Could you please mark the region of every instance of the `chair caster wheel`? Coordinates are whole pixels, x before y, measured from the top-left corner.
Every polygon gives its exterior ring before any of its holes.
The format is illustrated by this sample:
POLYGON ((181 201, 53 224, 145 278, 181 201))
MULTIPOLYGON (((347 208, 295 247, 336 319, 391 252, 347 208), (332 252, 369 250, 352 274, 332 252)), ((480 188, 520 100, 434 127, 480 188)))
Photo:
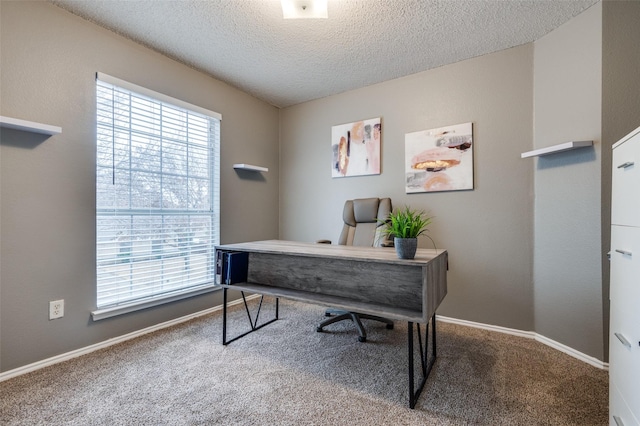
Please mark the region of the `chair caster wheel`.
POLYGON ((316 327, 316 332, 323 332, 323 329, 320 327, 316 327))
POLYGON ((394 325, 392 324, 387 324, 386 327, 387 329, 392 330, 394 327, 394 325))
POLYGON ((358 338, 359 343, 360 342, 366 342, 366 337, 360 336, 358 338))

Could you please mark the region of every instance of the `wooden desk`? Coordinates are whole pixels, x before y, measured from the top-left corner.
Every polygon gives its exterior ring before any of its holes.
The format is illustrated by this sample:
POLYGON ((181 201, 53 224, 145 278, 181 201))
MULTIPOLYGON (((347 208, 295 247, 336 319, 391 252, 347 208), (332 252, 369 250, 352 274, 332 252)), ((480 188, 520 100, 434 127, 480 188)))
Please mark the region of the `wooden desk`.
POLYGON ((227 290, 232 289, 246 292, 272 296, 284 298, 389 318, 408 322, 410 408, 414 407, 436 357, 435 337, 436 339, 435 311, 447 293, 446 271, 448 255, 446 250, 418 249, 414 260, 398 259, 394 249, 315 244, 276 240, 270 240, 217 246, 215 250, 249 252, 247 282, 223 285, 224 292, 223 311, 223 344, 227 344, 277 319, 278 310, 274 319, 260 326, 253 322, 250 315, 251 330, 230 340, 226 339, 227 290), (413 382, 413 323, 417 323, 423 378, 416 392, 413 382), (428 328, 430 320, 432 324, 432 358, 427 360, 428 328), (423 350, 419 323, 426 324, 423 350))

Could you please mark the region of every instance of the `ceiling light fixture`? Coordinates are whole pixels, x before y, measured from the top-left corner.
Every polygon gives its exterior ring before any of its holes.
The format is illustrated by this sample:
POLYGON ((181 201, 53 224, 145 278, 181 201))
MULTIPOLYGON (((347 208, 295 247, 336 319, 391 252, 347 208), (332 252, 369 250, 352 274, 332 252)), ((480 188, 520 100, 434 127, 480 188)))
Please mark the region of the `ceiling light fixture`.
POLYGON ((281 0, 284 19, 316 18, 328 18, 327 5, 327 0, 281 0))

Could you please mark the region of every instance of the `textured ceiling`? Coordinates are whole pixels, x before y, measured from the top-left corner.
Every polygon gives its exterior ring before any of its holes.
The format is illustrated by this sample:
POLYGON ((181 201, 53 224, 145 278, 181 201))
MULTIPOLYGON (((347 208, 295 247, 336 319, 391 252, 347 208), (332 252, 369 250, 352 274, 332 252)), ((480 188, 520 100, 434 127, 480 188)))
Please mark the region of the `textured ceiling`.
POLYGON ((284 107, 358 88, 534 41, 567 21, 598 1, 592 0, 328 0, 328 19, 284 20, 280 0, 50 0, 54 4, 199 70, 279 107, 284 107))

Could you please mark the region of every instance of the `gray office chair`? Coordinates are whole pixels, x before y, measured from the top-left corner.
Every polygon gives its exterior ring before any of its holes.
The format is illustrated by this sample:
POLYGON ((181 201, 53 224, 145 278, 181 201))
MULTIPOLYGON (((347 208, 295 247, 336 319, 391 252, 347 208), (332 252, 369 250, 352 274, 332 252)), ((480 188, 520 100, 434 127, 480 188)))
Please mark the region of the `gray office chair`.
MULTIPOLYGON (((339 245, 369 246, 378 247, 393 247, 393 242, 383 232, 384 222, 380 222, 388 217, 392 209, 390 198, 369 198, 349 200, 345 202, 343 213, 344 225, 338 241, 339 245)), ((349 319, 353 321, 356 326, 359 335, 358 339, 361 343, 366 341, 366 332, 360 319, 370 319, 385 323, 387 329, 393 329, 393 321, 382 317, 359 313, 333 309, 327 309, 325 315, 331 317, 321 322, 316 328, 316 332, 322 332, 325 326, 341 321, 349 319)), ((317 243, 331 243, 331 240, 321 240, 317 243)))

